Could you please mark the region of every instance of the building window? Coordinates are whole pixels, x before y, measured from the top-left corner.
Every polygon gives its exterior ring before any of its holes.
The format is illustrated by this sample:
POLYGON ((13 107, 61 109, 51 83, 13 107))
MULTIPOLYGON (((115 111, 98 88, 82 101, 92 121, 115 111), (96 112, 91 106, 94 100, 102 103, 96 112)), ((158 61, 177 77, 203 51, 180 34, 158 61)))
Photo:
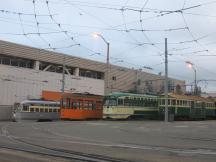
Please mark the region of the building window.
POLYGON ((79 74, 79 76, 91 78, 99 79, 103 79, 103 73, 101 72, 93 71, 85 69, 80 69, 79 74))
POLYGON ((6 65, 10 65, 10 59, 6 57, 3 57, 2 60, 2 64, 6 65))
POLYGON ((8 65, 13 66, 27 68, 33 68, 34 62, 33 60, 30 60, 22 58, 15 57, 3 55, 0 54, 0 64, 8 65))
POLYGON ((114 81, 116 81, 116 76, 113 76, 112 79, 114 81))
MULTIPOLYGON (((46 68, 48 68, 45 70, 49 72, 62 73, 63 71, 63 65, 61 64, 56 64, 45 62, 40 62, 39 70, 43 70, 42 71, 46 68), (51 67, 48 67, 49 66, 51 67)), ((65 74, 68 74, 69 71, 70 75, 74 75, 75 68, 74 67, 66 66, 65 65, 66 71, 65 69, 65 74)))

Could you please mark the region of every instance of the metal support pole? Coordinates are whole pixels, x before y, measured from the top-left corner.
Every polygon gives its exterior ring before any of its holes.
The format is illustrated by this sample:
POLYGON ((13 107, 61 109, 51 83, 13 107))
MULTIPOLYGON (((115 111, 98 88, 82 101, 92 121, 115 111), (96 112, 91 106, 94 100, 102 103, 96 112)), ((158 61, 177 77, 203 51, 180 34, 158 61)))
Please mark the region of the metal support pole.
POLYGON ((62 90, 61 88, 62 92, 62 96, 64 94, 65 88, 65 56, 63 59, 63 64, 62 77, 62 90))
POLYGON ((167 38, 165 38, 165 87, 164 85, 165 89, 165 115, 164 113, 165 117, 164 120, 166 121, 164 122, 168 122, 168 55, 167 42, 167 38))
POLYGON ((107 70, 106 84, 106 90, 108 94, 110 92, 109 81, 110 77, 109 79, 109 72, 110 68, 109 61, 109 48, 110 44, 107 42, 106 41, 107 47, 107 67, 106 72, 107 70))
POLYGON ((107 47, 107 54, 106 65, 107 63, 106 67, 106 71, 105 75, 106 73, 105 82, 105 93, 107 93, 107 95, 110 91, 109 79, 111 78, 109 78, 110 72, 110 68, 109 57, 109 53, 110 43, 103 37, 104 36, 98 33, 93 34, 95 35, 93 36, 102 38, 105 43, 106 43, 107 47))
POLYGON ((197 81, 196 70, 197 69, 193 68, 195 73, 195 79, 194 84, 195 82, 194 91, 194 95, 197 95, 197 81))

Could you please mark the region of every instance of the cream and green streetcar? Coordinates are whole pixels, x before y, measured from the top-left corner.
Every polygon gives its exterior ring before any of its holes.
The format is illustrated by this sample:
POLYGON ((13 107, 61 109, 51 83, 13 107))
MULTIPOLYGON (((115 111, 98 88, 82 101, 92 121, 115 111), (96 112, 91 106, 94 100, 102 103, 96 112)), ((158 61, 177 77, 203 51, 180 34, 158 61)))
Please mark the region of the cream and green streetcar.
POLYGON ((157 119, 158 117, 158 96, 153 95, 141 94, 123 93, 119 92, 115 92, 113 93, 109 93, 111 94, 105 96, 105 100, 103 110, 103 118, 106 119, 127 119, 140 118, 153 119, 157 119))
MULTIPOLYGON (((169 114, 170 114, 174 115, 175 119, 206 119, 206 117, 214 117, 215 115, 215 102, 210 99, 198 96, 188 95, 183 95, 170 93, 168 99, 168 106, 169 114)), ((165 102, 165 98, 163 96, 160 98, 159 105, 159 111, 160 117, 164 117, 165 102)))

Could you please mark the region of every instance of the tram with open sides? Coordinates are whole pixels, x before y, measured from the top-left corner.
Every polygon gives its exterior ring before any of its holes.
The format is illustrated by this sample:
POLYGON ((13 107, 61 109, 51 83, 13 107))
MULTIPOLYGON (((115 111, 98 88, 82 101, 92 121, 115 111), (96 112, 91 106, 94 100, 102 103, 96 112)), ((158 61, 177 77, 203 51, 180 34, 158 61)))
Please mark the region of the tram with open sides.
POLYGON ((84 93, 83 94, 79 93, 73 93, 69 94, 65 94, 62 96, 61 103, 61 109, 60 113, 61 119, 66 120, 76 120, 95 119, 100 119, 102 118, 103 100, 103 96, 96 95, 84 93))
POLYGON ((50 120, 48 121, 55 120, 59 120, 60 118, 60 103, 58 102, 53 101, 35 100, 24 100, 23 102, 17 103, 14 104, 14 108, 12 116, 13 121, 28 120, 33 120, 37 121, 44 120, 50 120))
POLYGON ((114 92, 109 94, 105 97, 105 101, 103 109, 103 118, 106 119, 131 119, 135 118, 152 119, 158 119, 158 96, 153 95, 141 94, 124 93, 120 92, 114 92))

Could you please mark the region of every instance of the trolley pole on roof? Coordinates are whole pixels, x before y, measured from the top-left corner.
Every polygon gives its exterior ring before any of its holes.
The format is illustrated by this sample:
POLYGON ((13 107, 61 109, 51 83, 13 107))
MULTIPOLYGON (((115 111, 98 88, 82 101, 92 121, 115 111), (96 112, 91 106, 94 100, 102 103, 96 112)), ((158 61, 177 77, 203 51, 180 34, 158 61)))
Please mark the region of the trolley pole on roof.
POLYGON ((167 38, 165 38, 165 86, 164 84, 165 90, 165 114, 164 112, 165 119, 164 117, 165 122, 166 122, 170 121, 168 119, 168 114, 169 116, 168 111, 168 55, 167 42, 167 38))

